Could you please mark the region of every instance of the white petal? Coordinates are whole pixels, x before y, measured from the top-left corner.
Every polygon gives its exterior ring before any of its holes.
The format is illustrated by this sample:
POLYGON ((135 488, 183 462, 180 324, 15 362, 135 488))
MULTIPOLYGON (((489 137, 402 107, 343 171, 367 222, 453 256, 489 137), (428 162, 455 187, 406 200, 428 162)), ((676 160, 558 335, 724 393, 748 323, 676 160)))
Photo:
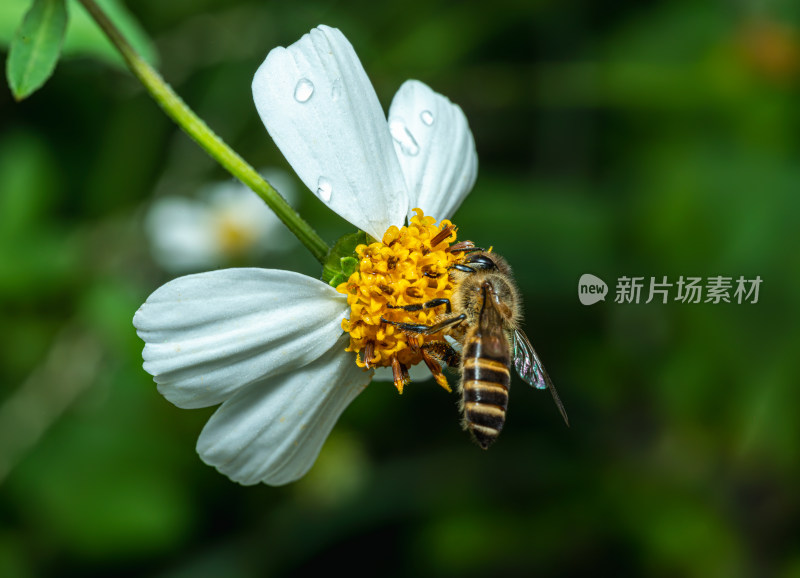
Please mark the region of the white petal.
POLYGON ((352 46, 339 30, 320 25, 290 47, 273 49, 256 73, 253 82, 253 96, 260 116, 272 138, 307 187, 337 213, 379 240, 390 225, 403 225, 408 209, 408 195, 378 98, 352 46))
POLYGON ((477 176, 477 156, 473 137, 462 109, 417 80, 409 80, 403 84, 394 97, 389 113, 389 127, 395 141, 395 149, 403 171, 410 199, 410 209, 419 207, 427 214, 439 219, 451 218, 471 189, 477 176))
POLYGON ((370 381, 371 373, 356 366, 354 354, 345 352, 349 337, 344 335, 318 360, 300 369, 248 387, 223 404, 212 416, 203 430, 197 444, 197 450, 203 460, 234 480, 247 486, 261 482, 273 485, 286 484, 303 476, 314 463, 326 438, 343 411, 370 381))
POLYGON ((341 321, 348 309, 345 297, 326 284, 295 272, 260 269, 227 269, 178 278, 156 290, 137 312, 133 321, 139 335, 146 343, 143 354, 145 370, 153 375, 160 392, 175 405, 186 408, 205 407, 222 402, 238 389, 267 377, 306 365, 327 351, 342 333, 341 321))
POLYGON ((181 273, 204 269, 218 265, 221 259, 221 253, 212 236, 207 233, 213 228, 213 217, 208 207, 203 203, 189 199, 177 197, 163 197, 158 199, 151 205, 144 222, 145 230, 149 239, 153 256, 157 263, 167 271, 181 273))

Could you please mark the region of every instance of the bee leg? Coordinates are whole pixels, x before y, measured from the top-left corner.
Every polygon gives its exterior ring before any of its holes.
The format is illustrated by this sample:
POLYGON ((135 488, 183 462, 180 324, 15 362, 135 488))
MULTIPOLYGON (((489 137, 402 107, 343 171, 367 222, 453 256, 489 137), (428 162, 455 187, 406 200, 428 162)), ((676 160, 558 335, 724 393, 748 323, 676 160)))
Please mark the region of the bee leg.
POLYGON ((393 325, 407 332, 423 335, 431 335, 442 331, 453 325, 458 324, 466 318, 466 314, 461 314, 461 315, 445 320, 432 326, 390 321, 382 317, 381 318, 382 322, 393 325))
POLYGON ((451 269, 456 269, 456 270, 468 273, 475 273, 477 270, 474 268, 466 265, 460 264, 455 264, 448 268, 451 269))
POLYGON ((434 341, 425 343, 414 347, 420 354, 423 360, 438 384, 444 388, 448 393, 452 391, 445 376, 442 371, 441 362, 443 361, 450 367, 457 367, 460 363, 460 356, 446 341, 434 341))
POLYGON ((390 304, 387 304, 387 308, 400 309, 407 311, 419 311, 425 309, 434 308, 441 305, 446 305, 446 313, 451 313, 451 304, 449 299, 443 298, 437 298, 424 303, 401 306, 394 306, 390 304))
POLYGON ((421 347, 422 350, 432 353, 433 357, 442 361, 449 367, 456 368, 460 365, 461 361, 460 355, 450 344, 445 341, 431 341, 433 342, 424 343, 421 347))
POLYGON ((428 352, 430 343, 428 344, 424 344, 420 346, 419 351, 424 362, 433 376, 436 382, 448 392, 452 391, 448 383, 447 379, 442 372, 441 366, 438 360, 428 352))

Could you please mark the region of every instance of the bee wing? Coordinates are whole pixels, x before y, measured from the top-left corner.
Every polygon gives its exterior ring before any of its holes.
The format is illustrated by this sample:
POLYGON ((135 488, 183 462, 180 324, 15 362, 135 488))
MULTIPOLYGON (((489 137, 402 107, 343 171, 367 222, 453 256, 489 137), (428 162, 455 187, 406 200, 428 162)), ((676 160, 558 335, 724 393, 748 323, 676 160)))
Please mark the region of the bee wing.
POLYGON ((538 389, 545 389, 547 386, 544 377, 545 374, 541 363, 536 353, 525 334, 519 330, 515 330, 514 335, 514 365, 520 377, 525 381, 538 389))
POLYGON ((519 375, 524 381, 538 389, 549 389, 558 408, 566 424, 569 426, 569 421, 565 409, 555 388, 541 361, 527 337, 521 330, 517 329, 514 332, 514 348, 513 357, 515 367, 519 375))

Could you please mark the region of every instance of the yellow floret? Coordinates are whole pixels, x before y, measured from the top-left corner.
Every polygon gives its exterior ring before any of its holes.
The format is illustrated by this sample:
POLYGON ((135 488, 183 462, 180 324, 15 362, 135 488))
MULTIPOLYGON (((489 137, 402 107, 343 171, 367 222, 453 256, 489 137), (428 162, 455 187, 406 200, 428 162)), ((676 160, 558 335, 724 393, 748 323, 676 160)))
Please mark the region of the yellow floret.
MULTIPOLYGON (((388 228, 381 241, 355 247, 359 261, 359 270, 353 273, 348 280, 337 287, 337 291, 346 295, 351 309, 349 318, 342 321, 342 329, 351 335, 347 351, 358 352, 357 364, 362 367, 391 366, 393 356, 403 365, 409 367, 423 361, 420 347, 424 342, 443 341, 443 335, 410 335, 395 326, 381 322, 381 317, 390 321, 430 325, 444 312, 444 306, 411 312, 388 307, 425 303, 438 298, 450 299, 454 288, 449 276, 449 267, 462 260, 461 254, 445 251, 456 239, 456 232, 450 221, 442 220, 437 226, 434 217, 424 216, 422 209, 414 209, 415 215, 408 226, 388 228), (453 230, 443 238, 439 237, 434 247, 430 242, 449 227, 453 230), (368 343, 372 352, 371 359, 364 359, 368 343)), ((436 380, 446 388, 446 382, 443 377, 436 380)))

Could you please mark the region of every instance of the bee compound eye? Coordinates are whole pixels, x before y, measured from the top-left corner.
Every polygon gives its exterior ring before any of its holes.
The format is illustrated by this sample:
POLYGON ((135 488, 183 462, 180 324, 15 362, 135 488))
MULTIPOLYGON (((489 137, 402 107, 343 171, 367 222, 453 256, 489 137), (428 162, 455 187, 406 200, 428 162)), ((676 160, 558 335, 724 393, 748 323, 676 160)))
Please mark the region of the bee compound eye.
POLYGON ((473 267, 477 269, 483 269, 488 270, 497 268, 496 263, 492 259, 485 255, 478 254, 468 256, 465 262, 469 264, 473 267))

